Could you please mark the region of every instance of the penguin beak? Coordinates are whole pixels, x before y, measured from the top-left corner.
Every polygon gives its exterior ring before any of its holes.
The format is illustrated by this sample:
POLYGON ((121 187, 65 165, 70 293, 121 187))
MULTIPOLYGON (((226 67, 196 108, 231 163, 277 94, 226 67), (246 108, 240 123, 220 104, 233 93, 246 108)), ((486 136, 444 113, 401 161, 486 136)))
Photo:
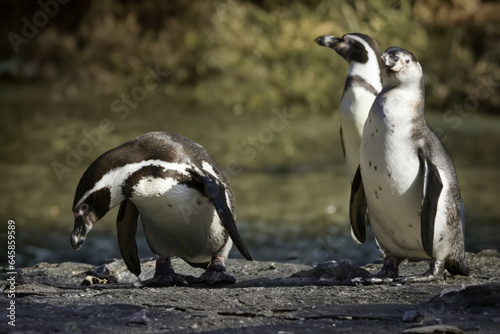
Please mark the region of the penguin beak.
POLYGON ((380 56, 385 66, 389 69, 395 72, 399 72, 404 66, 403 65, 401 60, 400 62, 400 57, 395 54, 391 53, 384 53, 380 56))
POLYGON ((335 50, 338 45, 342 42, 344 41, 342 40, 344 39, 333 36, 325 35, 324 35, 317 37, 315 40, 316 43, 321 46, 325 46, 331 48, 335 50))
POLYGON ((76 250, 81 248, 82 245, 85 240, 87 234, 90 230, 92 226, 91 224, 87 225, 84 220, 82 215, 75 217, 75 223, 73 231, 71 234, 70 239, 71 246, 76 250))

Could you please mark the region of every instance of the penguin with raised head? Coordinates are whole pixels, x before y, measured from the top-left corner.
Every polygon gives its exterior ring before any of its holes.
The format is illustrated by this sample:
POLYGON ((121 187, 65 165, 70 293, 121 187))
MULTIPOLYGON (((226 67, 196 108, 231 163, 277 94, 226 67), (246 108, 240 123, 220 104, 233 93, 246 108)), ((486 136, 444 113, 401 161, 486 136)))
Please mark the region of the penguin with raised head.
POLYGON ((468 275, 468 268, 464 246, 464 211, 457 176, 452 162, 444 147, 428 125, 424 117, 424 85, 422 68, 413 54, 401 48, 391 46, 381 57, 384 64, 384 85, 373 104, 365 124, 361 146, 360 165, 355 175, 352 185, 350 209, 351 227, 358 241, 364 242, 366 238, 365 225, 366 213, 368 209, 372 231, 384 256, 384 264, 382 270, 368 279, 366 283, 379 283, 397 278, 403 281, 431 281, 441 276, 446 268, 450 274, 468 275), (430 269, 423 274, 403 278, 399 277, 398 265, 404 260, 430 260, 430 269))
POLYGON ((359 163, 360 148, 363 129, 368 113, 375 98, 382 88, 382 80, 380 71, 381 65, 380 57, 381 53, 376 41, 367 35, 359 33, 351 33, 345 35, 341 38, 333 36, 320 36, 315 40, 317 44, 331 48, 349 63, 349 69, 339 109, 340 120, 341 124, 340 133, 343 150, 346 161, 349 179, 351 183, 359 163))
POLYGON ((139 216, 142 223, 147 241, 152 252, 158 255, 155 276, 144 284, 148 286, 160 286, 204 282, 210 284, 227 284, 235 282, 235 278, 226 273, 224 261, 227 257, 234 241, 238 249, 247 260, 252 259, 237 230, 235 223, 235 204, 232 190, 216 161, 203 147, 189 139, 173 133, 161 132, 151 132, 138 137, 106 152, 93 162, 83 175, 77 187, 73 207, 75 223, 70 239, 73 249, 79 249, 93 225, 114 207, 120 205, 117 220, 117 228, 119 247, 127 268, 138 277, 141 272, 135 237, 139 216), (206 272, 200 278, 187 280, 174 272, 170 260, 174 256, 182 258, 192 266, 205 268, 206 272))

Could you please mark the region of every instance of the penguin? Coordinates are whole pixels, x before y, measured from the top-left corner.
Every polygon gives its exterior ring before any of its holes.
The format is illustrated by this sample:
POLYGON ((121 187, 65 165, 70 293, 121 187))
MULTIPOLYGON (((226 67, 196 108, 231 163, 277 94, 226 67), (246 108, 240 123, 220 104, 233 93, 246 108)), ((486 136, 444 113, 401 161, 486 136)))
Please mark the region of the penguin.
POLYGON ((351 227, 357 240, 362 243, 366 238, 365 226, 368 212, 373 234, 385 258, 382 270, 368 279, 366 283, 380 283, 394 280, 405 281, 429 282, 441 277, 445 269, 451 274, 467 275, 469 271, 465 251, 463 230, 465 222, 459 184, 453 163, 447 152, 424 118, 424 83, 421 65, 412 53, 399 47, 390 47, 382 54, 384 82, 383 89, 377 96, 371 108, 364 128, 360 153, 360 163, 352 183, 350 206, 351 227), (399 276, 398 265, 404 260, 430 260, 430 269, 421 274, 404 277, 399 276))
POLYGON ((349 63, 349 68, 339 109, 340 121, 341 125, 340 130, 340 134, 343 151, 346 162, 348 174, 351 184, 359 162, 360 148, 363 129, 366 119, 372 104, 378 94, 382 88, 380 50, 376 41, 367 35, 359 33, 351 33, 345 35, 341 38, 330 36, 319 36, 314 40, 317 44, 331 48, 349 63))
POLYGON ((104 153, 88 167, 80 180, 74 197, 73 210, 75 222, 70 241, 74 249, 80 249, 91 227, 111 209, 119 205, 117 220, 118 244, 126 266, 136 276, 140 276, 141 270, 135 237, 139 217, 149 246, 158 257, 154 277, 144 282, 145 286, 185 285, 190 283, 233 284, 236 278, 226 273, 224 261, 234 243, 247 261, 252 259, 236 228, 235 221, 235 203, 232 191, 217 162, 202 146, 189 139, 174 133, 162 132, 152 132, 142 135, 104 153), (184 277, 175 273, 170 260, 174 256, 181 258, 192 266, 207 269, 200 278, 184 277))

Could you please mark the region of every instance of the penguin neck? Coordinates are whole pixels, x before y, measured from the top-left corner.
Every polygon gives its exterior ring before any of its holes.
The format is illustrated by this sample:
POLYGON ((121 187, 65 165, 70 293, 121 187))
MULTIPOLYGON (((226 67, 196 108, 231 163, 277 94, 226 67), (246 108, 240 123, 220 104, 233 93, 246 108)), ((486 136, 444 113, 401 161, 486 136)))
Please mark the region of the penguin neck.
POLYGON ((423 84, 423 80, 410 82, 397 82, 396 78, 392 77, 393 80, 384 83, 384 87, 383 89, 377 98, 383 107, 381 108, 374 108, 372 112, 376 113, 388 122, 401 125, 406 124, 411 127, 416 126, 420 126, 425 123, 424 112, 424 101, 425 97, 423 84))
POLYGON ((382 71, 383 79, 383 87, 382 92, 394 91, 395 95, 402 104, 410 104, 414 105, 415 113, 423 117, 425 94, 424 77, 419 63, 417 63, 418 68, 409 69, 410 72, 398 73, 393 72, 392 70, 384 66, 382 71))
POLYGON ((368 60, 366 63, 362 63, 351 60, 348 74, 348 78, 356 77, 356 76, 361 78, 373 87, 375 91, 380 92, 382 88, 382 83, 379 62, 377 61, 375 53, 370 49, 368 60))

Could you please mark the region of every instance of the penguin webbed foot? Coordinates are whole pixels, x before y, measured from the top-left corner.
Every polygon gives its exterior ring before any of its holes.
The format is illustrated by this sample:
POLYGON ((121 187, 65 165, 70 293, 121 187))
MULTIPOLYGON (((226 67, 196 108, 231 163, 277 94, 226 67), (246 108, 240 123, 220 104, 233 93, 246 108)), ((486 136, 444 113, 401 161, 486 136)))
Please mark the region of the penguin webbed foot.
POLYGON ((220 271, 209 269, 204 272, 201 276, 190 282, 194 284, 204 283, 210 285, 217 285, 234 284, 236 281, 235 277, 229 274, 225 271, 220 271))
POLYGON ((430 268, 422 274, 407 276, 398 276, 398 267, 401 260, 395 258, 389 257, 385 259, 383 267, 381 271, 364 279, 360 278, 353 279, 353 283, 360 284, 369 285, 391 283, 422 283, 431 282, 443 278, 444 266, 444 261, 432 260, 430 264, 430 268))
POLYGON ((384 259, 384 263, 382 269, 377 273, 369 276, 365 278, 357 277, 351 281, 356 284, 371 285, 378 285, 387 283, 391 283, 398 279, 398 269, 401 259, 389 256, 384 259))
POLYGON ((213 257, 211 262, 209 266, 205 272, 201 276, 189 282, 195 284, 200 284, 204 283, 210 285, 217 285, 234 284, 236 281, 235 277, 227 273, 224 262, 225 258, 219 254, 213 257))
POLYGON ((389 275, 381 271, 375 274, 373 274, 365 278, 358 277, 352 280, 352 282, 356 284, 371 285, 378 285, 392 283, 398 279, 397 275, 389 274, 389 275))
POLYGON ((437 280, 444 279, 444 261, 431 260, 430 267, 427 271, 419 275, 415 275, 403 277, 398 277, 396 280, 401 283, 413 282, 417 283, 421 283, 432 282, 437 280))
POLYGON ((419 275, 415 275, 403 277, 398 277, 394 280, 399 283, 406 283, 410 282, 419 283, 431 282, 437 280, 437 279, 438 278, 427 271, 419 275))
POLYGON ((169 258, 159 258, 156 262, 156 267, 154 277, 142 282, 142 287, 167 287, 175 285, 178 286, 187 286, 189 283, 189 276, 180 275, 174 272, 171 262, 169 258))
POLYGON ((355 278, 352 282, 357 284, 360 283, 364 285, 378 285, 392 283, 395 279, 391 277, 380 277, 375 274, 363 279, 364 278, 355 278))
POLYGON ((189 285, 189 276, 179 275, 174 272, 171 274, 164 274, 156 276, 150 279, 146 280, 142 282, 142 287, 158 287, 181 286, 185 286, 189 285))

